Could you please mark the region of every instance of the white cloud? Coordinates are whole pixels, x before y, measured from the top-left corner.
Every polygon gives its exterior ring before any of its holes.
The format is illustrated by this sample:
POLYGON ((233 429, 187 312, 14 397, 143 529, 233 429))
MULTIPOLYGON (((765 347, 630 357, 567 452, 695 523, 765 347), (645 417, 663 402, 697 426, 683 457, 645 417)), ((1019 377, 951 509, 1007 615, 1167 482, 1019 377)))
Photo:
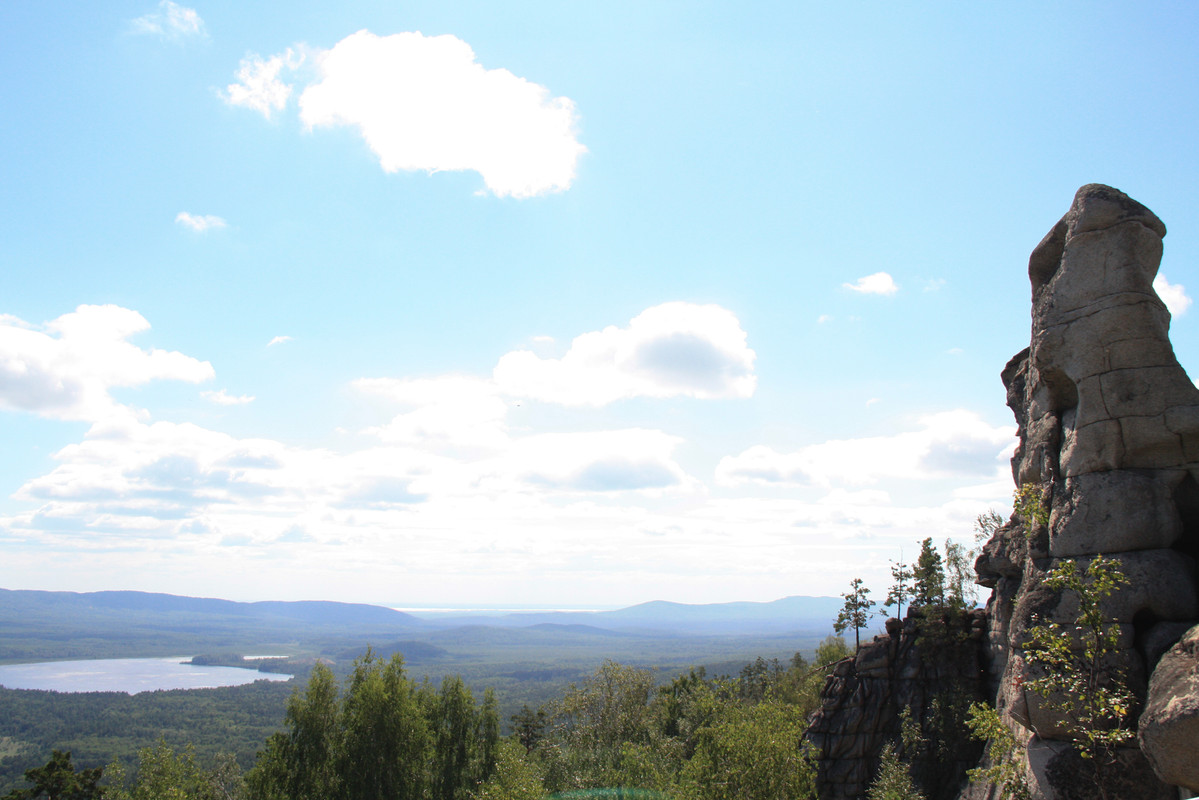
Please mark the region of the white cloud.
POLYGON ((202 233, 209 230, 225 228, 227 224, 223 218, 213 215, 194 215, 187 212, 180 212, 175 219, 176 222, 198 233, 202 233))
POLYGON ((652 307, 633 319, 627 328, 610 327, 576 337, 569 350, 561 359, 543 358, 529 351, 513 351, 500 358, 493 373, 496 384, 508 395, 538 399, 559 404, 602 406, 622 398, 688 396, 699 398, 750 397, 757 386, 753 368, 756 353, 746 345, 747 337, 734 313, 717 306, 674 302, 652 307))
POLYGON ((919 430, 883 437, 837 440, 811 445, 793 453, 780 453, 765 445, 751 447, 739 455, 724 458, 717 467, 717 480, 726 485, 749 483, 803 485, 827 487, 837 484, 860 485, 874 483, 882 479, 928 480, 951 477, 989 477, 1004 469, 1014 443, 1014 428, 989 425, 972 412, 957 410, 930 415, 921 419, 919 430))
POLYGON ((829 322, 833 320, 833 316, 828 314, 821 314, 817 319, 817 323, 822 325, 829 322))
POLYGON ((238 396, 230 395, 223 389, 216 391, 207 391, 201 392, 201 396, 216 404, 227 406, 248 404, 254 401, 255 397, 247 395, 238 396))
POLYGON ((660 431, 641 429, 588 432, 552 433, 519 439, 506 457, 506 468, 523 483, 570 491, 599 492, 659 490, 686 484, 687 477, 680 466, 673 460, 672 451, 683 440, 660 431))
POLYGON ((938 291, 946 285, 947 281, 943 278, 935 278, 927 280, 922 290, 926 292, 938 291))
POLYGON ((1185 287, 1180 284, 1170 284, 1164 275, 1160 271, 1153 281, 1153 287, 1172 316, 1183 316, 1192 304, 1192 299, 1186 294, 1185 287))
MULTIPOLYGON (((487 69, 477 62, 471 46, 452 35, 426 36, 414 31, 380 37, 364 29, 342 40, 329 50, 311 51, 308 60, 318 75, 299 94, 300 119, 310 128, 343 125, 356 128, 387 171, 475 171, 481 175, 488 191, 496 195, 524 198, 568 190, 575 177, 578 158, 588 150, 577 140, 577 115, 572 99, 552 96, 547 88, 501 69, 487 69)), ((226 87, 226 102, 256 110, 267 116, 284 109, 294 88, 282 75, 298 68, 305 58, 292 49, 266 59, 254 54, 241 61, 236 82, 226 87)))
POLYGON ((170 0, 162 0, 158 6, 158 10, 133 20, 132 25, 134 33, 156 35, 175 40, 190 36, 201 37, 206 35, 205 23, 194 9, 178 5, 170 0))
POLYGON ((890 275, 885 272, 879 272, 859 278, 856 283, 843 283, 842 287, 863 294, 892 295, 896 293, 899 288, 890 275))
MULTIPOLYGON (((114 404, 105 391, 143 378, 211 378, 211 366, 179 354, 159 361, 124 340, 148 325, 136 312, 112 307, 85 307, 44 327, 0 316, 0 405, 27 408, 28 377, 12 379, 13 352, 44 378, 40 385, 94 384, 99 403, 49 399, 33 405, 49 416, 96 420, 81 440, 55 452, 53 468, 25 482, 11 498, 17 511, 0 514, 0 580, 35 568, 52 554, 66 589, 110 588, 111 574, 123 575, 138 588, 189 594, 295 597, 303 577, 319 570, 323 598, 392 601, 399 585, 406 597, 445 601, 468 585, 471 599, 527 597, 530 589, 583 603, 610 600, 614 570, 634 585, 683 601, 711 600, 714 584, 731 600, 747 594, 838 593, 850 575, 885 581, 886 560, 925 536, 968 535, 975 514, 1011 495, 996 456, 1012 431, 988 426, 964 411, 928 417, 914 431, 869 439, 828 441, 789 455, 767 452, 755 463, 744 453, 721 464, 722 487, 706 487, 688 471, 684 439, 589 408, 548 409, 541 403, 523 404, 498 377, 460 375, 359 380, 353 386, 377 404, 392 405, 366 438, 342 438, 334 450, 231 435, 189 423, 153 421, 114 404), (38 348, 66 350, 76 359, 31 358, 38 348), (913 477, 939 480, 931 491, 912 485, 913 477), (922 504, 919 493, 952 499, 922 504)), ((617 383, 616 396, 743 396, 753 390, 753 354, 734 314, 714 306, 670 304, 649 309, 626 326, 581 335, 534 387, 552 402, 578 401, 565 387, 568 376, 590 387, 604 379, 617 383)))
POLYGON ((195 383, 213 378, 213 366, 179 353, 156 349, 144 350, 126 341, 130 336, 149 329, 149 324, 138 312, 112 305, 81 305, 73 312, 63 315, 39 329, 9 317, 0 320, 0 407, 32 412, 46 417, 95 421, 123 410, 109 395, 109 388, 138 386, 153 380, 181 380, 195 383))
POLYGON ((503 421, 507 411, 506 404, 491 382, 475 378, 450 376, 436 379, 397 380, 393 379, 362 379, 353 384, 361 391, 383 396, 410 409, 394 417, 387 425, 365 431, 391 443, 421 444, 427 447, 452 446, 499 448, 507 444, 509 438, 503 421))
POLYGON ((268 343, 266 347, 271 347, 279 344, 283 344, 294 340, 291 336, 283 335, 273 337, 268 343))
POLYGON ((284 110, 293 88, 279 78, 284 70, 292 71, 299 67, 305 59, 303 54, 289 48, 285 53, 265 59, 258 55, 251 53, 241 60, 236 76, 237 82, 227 86, 223 96, 227 103, 257 111, 269 120, 273 112, 284 110))

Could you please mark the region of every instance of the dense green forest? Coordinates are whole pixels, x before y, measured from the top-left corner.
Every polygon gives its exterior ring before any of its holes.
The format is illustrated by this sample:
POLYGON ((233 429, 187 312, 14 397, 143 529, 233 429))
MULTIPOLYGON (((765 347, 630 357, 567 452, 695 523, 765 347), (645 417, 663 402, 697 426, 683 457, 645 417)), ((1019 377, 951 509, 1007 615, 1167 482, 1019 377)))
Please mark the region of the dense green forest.
MULTIPOLYGON (((0 689, 0 795, 22 784, 23 771, 44 764, 52 748, 71 752, 77 765, 98 768, 118 757, 133 772, 137 753, 163 739, 174 751, 194 744, 196 762, 210 768, 221 752, 232 756, 241 769, 248 769, 267 738, 280 728, 293 687, 305 683, 316 658, 309 655, 269 663, 271 669, 294 673, 297 677, 289 683, 258 682, 244 686, 213 689, 148 692, 134 695, 108 692, 75 693, 0 689)), ((512 717, 526 707, 539 710, 564 694, 572 684, 583 683, 607 657, 646 672, 660 685, 695 667, 711 675, 736 674, 760 652, 768 660, 787 660, 797 645, 810 655, 821 640, 817 637, 614 637, 580 631, 464 629, 441 636, 441 645, 407 640, 390 641, 374 652, 383 659, 402 652, 407 668, 417 680, 432 679, 438 686, 443 675, 458 675, 479 698, 488 688, 496 692, 501 731, 508 734, 512 717)), ((347 681, 366 646, 337 642, 321 657, 340 684, 347 681)), ((238 663, 239 657, 226 651, 199 655, 199 662, 238 663)))
POLYGON ((477 697, 459 677, 443 678, 439 686, 409 674, 402 657, 365 653, 340 680, 328 666, 318 663, 302 686, 257 683, 233 689, 125 695, 0 691, 1 742, 10 749, 6 764, 36 756, 26 775, 35 783, 28 791, 9 785, 10 798, 35 797, 42 780, 74 781, 76 796, 136 800, 164 797, 234 800, 402 800, 515 800, 583 789, 614 788, 669 792, 670 796, 699 800, 807 795, 813 775, 803 742, 806 717, 815 706, 829 665, 849 652, 842 639, 831 636, 818 646, 811 661, 797 652, 787 662, 757 657, 733 677, 710 678, 702 667, 672 676, 610 661, 537 708, 526 706, 503 720, 494 691, 477 697), (63 712, 91 728, 92 735, 74 739, 66 729, 42 723, 63 712), (206 726, 223 717, 237 737, 212 739, 206 726), (138 734, 158 736, 133 754, 128 747, 138 734), (101 751, 111 755, 102 777, 93 771, 101 751), (227 756, 253 741, 253 758, 227 756), (175 719, 174 725, 158 731, 163 718, 175 719), (36 729, 39 741, 20 739, 36 729), (201 697, 205 702, 188 704, 187 697, 201 697))
POLYGON ((0 689, 0 794, 20 785, 23 771, 42 764, 53 749, 71 751, 76 763, 90 767, 102 766, 115 759, 135 764, 138 751, 161 739, 177 750, 193 744, 202 763, 212 764, 219 753, 233 754, 244 769, 253 765, 253 755, 281 724, 291 684, 259 681, 240 687, 149 692, 133 695, 116 692, 72 693, 0 689))

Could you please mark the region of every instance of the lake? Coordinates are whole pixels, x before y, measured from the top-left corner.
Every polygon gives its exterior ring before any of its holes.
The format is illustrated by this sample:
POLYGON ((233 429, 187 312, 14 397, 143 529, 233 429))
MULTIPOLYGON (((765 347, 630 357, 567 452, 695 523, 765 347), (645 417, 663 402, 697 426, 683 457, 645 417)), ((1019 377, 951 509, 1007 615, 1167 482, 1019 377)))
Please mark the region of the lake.
POLYGON ((211 688, 246 684, 257 680, 286 681, 293 676, 240 668, 212 666, 194 666, 184 663, 189 657, 104 659, 0 665, 0 685, 12 689, 33 689, 63 692, 123 692, 131 694, 159 690, 211 688))

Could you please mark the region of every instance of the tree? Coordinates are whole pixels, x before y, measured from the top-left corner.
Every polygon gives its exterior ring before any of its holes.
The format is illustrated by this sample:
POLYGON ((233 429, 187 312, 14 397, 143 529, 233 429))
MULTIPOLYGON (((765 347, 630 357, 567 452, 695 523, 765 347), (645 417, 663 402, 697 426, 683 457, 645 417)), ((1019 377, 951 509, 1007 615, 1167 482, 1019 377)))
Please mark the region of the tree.
POLYGON ((71 761, 71 752, 65 751, 53 750, 51 758, 44 766, 30 769, 24 773, 25 779, 35 785, 30 788, 14 790, 5 795, 1 800, 35 800, 44 796, 51 800, 100 800, 105 792, 98 784, 103 772, 102 768, 83 769, 76 771, 71 761))
POLYGON ((398 653, 385 662, 369 653, 357 660, 342 707, 343 745, 338 773, 347 800, 417 800, 425 795, 430 780, 425 767, 429 762, 433 743, 426 711, 433 703, 431 688, 418 689, 405 675, 403 658, 398 653))
POLYGON ((695 754, 684 767, 681 780, 684 797, 694 800, 775 800, 779 798, 807 798, 815 795, 815 767, 805 738, 806 718, 790 706, 769 702, 736 709, 727 719, 703 728, 695 754))
POLYGON ((921 550, 913 570, 914 585, 912 603, 912 607, 935 606, 943 606, 945 602, 945 577, 941 556, 933 546, 931 537, 923 539, 921 550))
POLYGON ((1107 798, 1105 774, 1115 763, 1116 749, 1134 736, 1128 720, 1136 699, 1128 689, 1125 671, 1113 657, 1119 651, 1119 625, 1105 613, 1105 599, 1129 583, 1118 560, 1098 555, 1082 570, 1074 559, 1063 560, 1046 574, 1044 585, 1051 589, 1073 593, 1079 605, 1074 627, 1066 628, 1055 622, 1041 621, 1035 618, 1023 647, 1025 657, 1030 664, 1040 668, 1041 676, 1024 684, 1025 688, 1042 696, 1047 708, 1059 714, 1080 756, 1091 763, 1095 782, 1101 797, 1107 798))
POLYGON ((870 609, 876 604, 868 598, 869 592, 860 578, 855 578, 851 583, 851 591, 843 595, 845 602, 834 624, 834 630, 839 634, 850 628, 855 630, 855 650, 860 648, 860 630, 867 625, 870 614, 870 609))
POLYGON ((499 742, 495 769, 491 776, 480 788, 475 796, 476 800, 543 800, 546 795, 542 778, 542 772, 535 762, 528 758, 528 752, 523 749, 520 744, 509 739, 499 742))
POLYGON ((288 703, 284 731, 272 735, 246 780, 256 800, 462 800, 488 778, 496 763, 500 728, 494 695, 488 693, 477 709, 471 693, 458 677, 446 677, 439 692, 426 680, 418 684, 405 674, 403 658, 398 654, 385 661, 370 652, 355 662, 344 692, 339 694, 331 672, 321 664, 314 668, 305 692, 296 692, 288 703))
POLYGON ((650 707, 650 701, 654 694, 654 677, 650 671, 606 661, 580 686, 572 685, 561 699, 554 704, 550 729, 539 750, 545 761, 547 788, 553 791, 607 787, 627 786, 646 772, 644 757, 647 753, 662 758, 673 757, 665 748, 653 748, 663 740, 650 707))
POLYGON ((179 754, 161 739, 156 745, 139 750, 139 763, 136 780, 131 787, 124 787, 124 772, 117 764, 109 768, 109 774, 116 777, 114 784, 105 790, 104 800, 240 800, 246 796, 246 787, 240 771, 232 757, 222 757, 215 769, 207 770, 197 765, 194 746, 189 745, 179 754))
POLYGON ((893 743, 888 741, 883 747, 880 757, 879 769, 867 792, 867 800, 925 800, 924 796, 915 786, 908 767, 900 758, 893 743))
POLYGON ((891 574, 894 582, 884 602, 884 607, 889 608, 893 605, 898 606, 896 615, 899 619, 903 618, 903 605, 912 598, 912 588, 911 584, 914 574, 913 567, 899 562, 891 562, 891 574))
POLYGON ((947 604, 953 609, 966 610, 974 607, 977 594, 973 564, 973 552, 964 546, 947 539, 945 545, 945 565, 947 588, 947 604))
POLYGON ((545 710, 539 708, 535 713, 527 704, 522 707, 521 711, 510 717, 513 733, 525 748, 527 753, 531 753, 544 736, 549 721, 545 710))
POLYGON ((984 703, 975 703, 970 706, 968 723, 972 738, 986 742, 986 759, 981 766, 970 770, 967 775, 972 782, 984 781, 998 788, 1003 800, 1031 800, 1031 792, 1021 766, 1015 757, 1019 745, 1012 731, 1004 724, 995 708, 984 703))

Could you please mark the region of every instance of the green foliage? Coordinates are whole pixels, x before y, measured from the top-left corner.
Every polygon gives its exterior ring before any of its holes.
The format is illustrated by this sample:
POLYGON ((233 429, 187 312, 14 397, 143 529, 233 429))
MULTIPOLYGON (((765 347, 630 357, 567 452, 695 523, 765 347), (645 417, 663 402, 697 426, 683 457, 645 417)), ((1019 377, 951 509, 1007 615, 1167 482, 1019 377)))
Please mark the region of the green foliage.
POLYGON ((403 660, 398 654, 385 661, 369 652, 357 662, 340 698, 331 671, 317 666, 304 693, 296 693, 288 705, 284 732, 272 736, 247 779, 253 798, 299 800, 417 800, 465 800, 489 775, 495 764, 498 745, 498 713, 493 695, 486 697, 481 708, 476 708, 472 695, 459 678, 446 678, 438 692, 427 682, 418 684, 406 676, 403 660))
POLYGON ((908 766, 900 759, 892 742, 886 742, 881 752, 879 769, 867 792, 867 800, 924 800, 924 795, 918 791, 911 777, 908 766))
POLYGON ((874 601, 869 599, 869 591, 860 578, 855 578, 851 583, 851 590, 843 595, 845 602, 834 624, 834 630, 839 634, 852 627, 855 633, 855 649, 860 648, 860 630, 867 625, 870 615, 870 609, 875 605, 874 601))
POLYGON ((14 790, 5 795, 1 800, 35 800, 44 796, 50 800, 100 800, 104 795, 104 790, 98 784, 103 772, 102 768, 83 769, 76 771, 72 763, 70 752, 54 750, 50 759, 44 766, 27 770, 24 775, 25 779, 34 785, 30 788, 14 790))
POLYGON ((682 795, 689 800, 774 800, 778 798, 802 798, 814 796, 815 769, 804 735, 807 719, 788 706, 774 703, 760 703, 753 706, 738 708, 721 721, 703 730, 695 754, 682 771, 681 782, 682 795))
POLYGON ((933 545, 931 537, 922 540, 920 553, 913 569, 914 585, 912 603, 913 607, 945 606, 945 575, 941 556, 933 545))
POLYGON ((839 636, 830 635, 824 639, 816 649, 814 660, 817 667, 826 667, 852 655, 843 639, 839 636))
POLYGON ((1074 626, 1067 628, 1055 622, 1036 622, 1031 628, 1023 648, 1027 661, 1040 669, 1042 677, 1026 682, 1025 688, 1040 695, 1048 709, 1060 715, 1068 734, 1082 757, 1091 761, 1097 786, 1103 791, 1105 769, 1113 763, 1116 748, 1134 736, 1129 717, 1136 700, 1128 688, 1123 668, 1111 657, 1118 652, 1119 625, 1104 612, 1104 600, 1129 583, 1117 560, 1099 555, 1093 558, 1083 571, 1075 560, 1063 560, 1046 574, 1044 585, 1052 589, 1072 593, 1079 604, 1074 626))
POLYGON ((542 800, 545 795, 543 783, 543 773, 537 762, 529 758, 529 754, 519 742, 509 739, 498 743, 495 767, 489 779, 481 785, 478 791, 474 796, 475 800, 542 800))
POLYGON ((213 770, 205 770, 196 763, 195 750, 190 745, 178 754, 162 740, 155 746, 143 749, 140 753, 136 780, 127 787, 123 768, 115 763, 108 768, 111 784, 105 791, 105 800, 244 800, 247 791, 239 767, 230 757, 222 758, 213 770))
POLYGON ((986 766, 971 769, 967 774, 971 782, 985 782, 1000 789, 1000 796, 1006 800, 1031 800, 1032 795, 1017 757, 1019 746, 1010 729, 1002 722, 996 709, 984 703, 975 703, 970 706, 968 723, 972 738, 986 742, 986 766))
POLYGON ((1048 506, 1045 501, 1044 492, 1040 485, 1031 483, 1022 485, 1013 495, 1013 503, 1016 514, 1024 520, 1029 527, 1042 527, 1048 524, 1050 514, 1048 506))
POLYGON ((899 562, 891 562, 891 574, 894 581, 883 604, 887 609, 894 605, 898 607, 896 615, 899 619, 903 619, 903 610, 904 604, 910 601, 913 592, 912 581, 914 577, 913 567, 899 562))
POLYGON ((973 527, 975 546, 980 547, 993 537, 1004 524, 1004 518, 992 508, 977 516, 973 527))
POLYGON ((605 663, 581 685, 571 687, 552 708, 548 743, 540 750, 546 766, 547 786, 553 791, 612 786, 637 785, 648 771, 640 748, 661 745, 655 752, 658 758, 670 758, 668 743, 653 722, 649 701, 654 693, 654 677, 648 670, 625 666, 610 661, 605 663))
MULTIPOLYGON (((1117 560, 1098 555, 1082 570, 1075 560, 1063 560, 1045 574, 1044 585, 1051 589, 1072 594, 1079 606, 1073 627, 1034 619, 1023 645, 1025 659, 1042 676, 1025 682, 1024 688, 1042 697, 1046 709, 1057 715, 1079 755, 1092 765, 1092 777, 1100 797, 1107 797, 1107 773, 1115 763, 1115 750, 1133 738, 1129 717, 1135 700, 1127 686, 1124 671, 1112 657, 1118 652, 1119 626, 1104 611, 1105 600, 1129 583, 1117 560)), ((972 781, 986 781, 999 788, 1005 798, 1028 800, 1032 795, 1018 758, 1019 744, 993 707, 975 703, 970 710, 969 724, 974 738, 987 741, 988 765, 969 772, 972 781)))
POLYGON ((75 764, 95 768, 120 759, 134 771, 140 750, 154 746, 160 738, 177 750, 194 743, 197 762, 206 768, 214 767, 221 752, 236 755, 242 768, 252 765, 254 754, 282 722, 286 701, 292 689, 288 684, 262 681, 237 687, 147 692, 132 695, 114 692, 72 693, 0 688, 0 742, 9 742, 0 754, 0 795, 23 784, 20 777, 26 769, 43 764, 52 749, 70 750, 75 764))
POLYGON ((944 547, 945 551, 946 595, 946 604, 953 609, 967 610, 975 607, 977 596, 977 588, 973 566, 974 552, 951 540, 946 540, 944 547))

